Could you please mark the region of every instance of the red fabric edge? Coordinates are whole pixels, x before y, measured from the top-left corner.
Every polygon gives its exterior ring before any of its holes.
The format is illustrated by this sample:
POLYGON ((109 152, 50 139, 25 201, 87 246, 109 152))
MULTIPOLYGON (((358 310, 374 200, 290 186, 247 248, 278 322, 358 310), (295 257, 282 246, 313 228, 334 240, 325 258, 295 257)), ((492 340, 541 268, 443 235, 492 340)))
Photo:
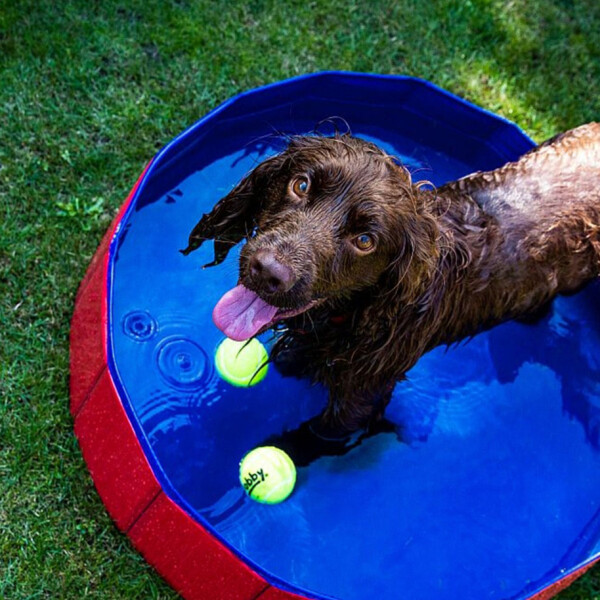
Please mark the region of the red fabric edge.
POLYGON ((536 593, 536 594, 530 597, 529 600, 549 600, 557 595, 572 584, 576 580, 584 574, 596 564, 597 564, 599 559, 596 560, 567 575, 554 583, 536 593))
POLYGON ((185 599, 192 600, 254 600, 270 585, 218 542, 215 538, 190 517, 167 496, 162 491, 130 529, 128 535, 136 548, 185 599))
POLYGON ((92 476, 97 489, 109 513, 121 531, 127 531, 159 493, 161 489, 141 448, 114 387, 108 369, 103 369, 102 373, 84 405, 75 418, 74 430, 80 445, 84 459, 92 476))
POLYGON ((257 596, 256 600, 306 600, 306 596, 300 596, 273 586, 267 588, 264 592, 257 596))

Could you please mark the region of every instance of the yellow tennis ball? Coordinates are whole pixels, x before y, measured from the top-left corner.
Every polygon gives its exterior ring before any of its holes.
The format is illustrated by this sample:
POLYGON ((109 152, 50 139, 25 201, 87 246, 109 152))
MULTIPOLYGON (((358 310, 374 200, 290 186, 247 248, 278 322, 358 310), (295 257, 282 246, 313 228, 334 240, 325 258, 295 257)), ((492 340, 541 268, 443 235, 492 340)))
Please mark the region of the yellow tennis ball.
POLYGON ((240 463, 240 480, 247 494, 253 499, 259 502, 269 504, 275 504, 283 501, 292 493, 296 480, 296 468, 290 457, 282 450, 275 447, 268 446, 257 448, 246 454, 240 463))
POLYGON ((268 368, 267 364, 268 354, 264 346, 255 338, 247 342, 240 342, 227 338, 217 348, 215 359, 215 365, 220 376, 226 381, 237 387, 247 387, 257 384, 265 378, 268 368))

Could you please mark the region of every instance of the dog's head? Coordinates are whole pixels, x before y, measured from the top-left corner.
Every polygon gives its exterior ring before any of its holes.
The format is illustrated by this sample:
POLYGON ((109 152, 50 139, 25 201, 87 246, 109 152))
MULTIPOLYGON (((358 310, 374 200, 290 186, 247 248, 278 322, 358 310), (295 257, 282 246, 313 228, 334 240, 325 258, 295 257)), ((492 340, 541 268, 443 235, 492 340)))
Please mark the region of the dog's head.
POLYGON ((184 254, 191 252, 208 239, 215 239, 215 260, 211 265, 221 263, 233 245, 244 239, 248 240, 241 252, 239 285, 222 297, 213 314, 216 323, 230 337, 241 340, 249 338, 278 321, 301 313, 319 304, 335 304, 351 298, 355 293, 375 285, 388 273, 408 291, 417 285, 433 267, 436 250, 436 225, 425 209, 422 192, 413 184, 409 173, 375 145, 348 135, 331 137, 294 137, 285 151, 262 162, 208 213, 200 221, 193 230, 184 254))

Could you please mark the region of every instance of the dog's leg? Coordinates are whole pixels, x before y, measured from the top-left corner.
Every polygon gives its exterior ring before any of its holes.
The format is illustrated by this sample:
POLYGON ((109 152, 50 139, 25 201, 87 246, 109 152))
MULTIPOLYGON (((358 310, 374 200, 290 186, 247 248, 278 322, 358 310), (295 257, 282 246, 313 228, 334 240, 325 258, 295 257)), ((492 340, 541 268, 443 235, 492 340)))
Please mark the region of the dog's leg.
POLYGON ((383 390, 354 390, 350 392, 345 389, 343 395, 337 395, 334 390, 330 390, 330 398, 327 408, 313 423, 312 428, 315 434, 328 439, 336 439, 348 436, 349 434, 358 430, 367 430, 378 422, 382 420, 385 410, 391 399, 393 385, 383 390))

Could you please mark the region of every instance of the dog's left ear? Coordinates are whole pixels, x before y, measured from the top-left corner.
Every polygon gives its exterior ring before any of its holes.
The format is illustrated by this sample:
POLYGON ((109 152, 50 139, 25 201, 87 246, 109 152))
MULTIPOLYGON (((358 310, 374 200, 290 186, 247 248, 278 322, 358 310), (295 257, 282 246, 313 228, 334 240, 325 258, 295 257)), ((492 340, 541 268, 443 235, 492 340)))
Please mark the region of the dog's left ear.
POLYGON ((429 210, 428 204, 419 184, 412 185, 409 178, 408 183, 397 206, 395 234, 396 238, 397 257, 392 263, 390 270, 394 285, 400 291, 403 303, 410 304, 419 302, 421 297, 430 284, 436 269, 439 256, 439 230, 437 222, 429 210))
POLYGON ((187 248, 181 250, 182 254, 187 255, 198 248, 207 240, 214 239, 214 260, 204 267, 217 265, 225 259, 231 248, 243 239, 249 237, 254 227, 256 218, 262 209, 267 193, 267 186, 274 173, 281 165, 281 157, 277 155, 266 160, 259 165, 249 174, 228 194, 217 203, 210 213, 204 214, 190 234, 187 248))

